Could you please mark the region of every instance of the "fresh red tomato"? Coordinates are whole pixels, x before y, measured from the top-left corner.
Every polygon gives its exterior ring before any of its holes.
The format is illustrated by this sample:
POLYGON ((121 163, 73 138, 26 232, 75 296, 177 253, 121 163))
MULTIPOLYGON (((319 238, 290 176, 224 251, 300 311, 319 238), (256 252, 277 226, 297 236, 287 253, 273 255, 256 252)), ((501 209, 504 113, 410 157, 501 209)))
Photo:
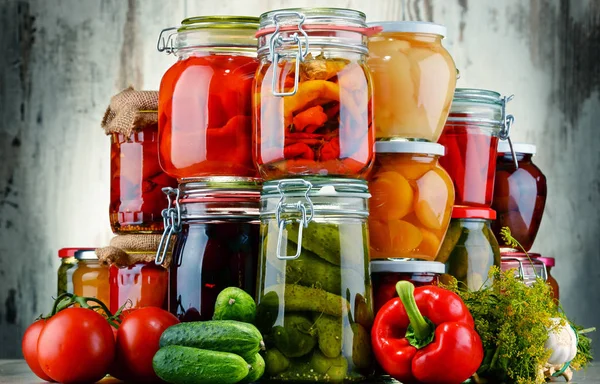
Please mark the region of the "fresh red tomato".
POLYGON ((105 376, 114 359, 115 343, 112 328, 104 317, 92 310, 81 308, 68 308, 59 312, 48 320, 40 334, 37 346, 39 364, 45 373, 58 382, 67 384, 74 383, 92 383, 100 380, 105 376))
POLYGON ((140 382, 160 382, 152 367, 152 360, 159 348, 159 338, 168 327, 179 323, 178 319, 170 313, 157 307, 146 307, 135 310, 126 316, 120 326, 117 335, 115 367, 111 371, 115 372, 119 379, 140 382))
POLYGON ((22 344, 22 351, 26 362, 33 373, 43 380, 48 381, 52 381, 54 380, 43 371, 38 361, 38 342, 39 336, 46 323, 46 320, 41 319, 36 321, 27 328, 23 337, 22 344))

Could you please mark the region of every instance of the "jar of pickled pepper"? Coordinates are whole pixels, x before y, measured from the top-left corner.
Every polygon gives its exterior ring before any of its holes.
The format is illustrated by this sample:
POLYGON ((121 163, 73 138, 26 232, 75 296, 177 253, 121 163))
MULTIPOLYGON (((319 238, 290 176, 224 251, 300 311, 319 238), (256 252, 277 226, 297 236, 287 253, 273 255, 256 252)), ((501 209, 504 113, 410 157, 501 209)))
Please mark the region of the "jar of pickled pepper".
POLYGON ((159 94, 159 130, 160 164, 166 173, 180 181, 215 176, 257 177, 257 173, 252 158, 251 146, 252 137, 251 88, 257 66, 255 33, 258 27, 258 18, 241 16, 203 16, 184 19, 180 27, 163 30, 159 38, 158 50, 176 54, 178 60, 162 77, 159 94))
POLYGON ((277 382, 336 382, 361 380, 372 372, 372 362, 370 334, 373 318, 372 294, 369 270, 367 216, 369 195, 366 182, 361 180, 326 178, 304 178, 265 182, 261 198, 261 240, 256 324, 263 334, 267 347, 265 380, 277 382))
MULTIPOLYGON (((182 321, 203 321, 212 319, 217 296, 223 289, 233 286, 241 288, 253 297, 256 293, 256 283, 258 256, 260 183, 242 178, 214 177, 198 182, 181 183, 177 190, 171 191, 171 199, 173 203, 168 209, 173 218, 165 230, 164 239, 170 239, 172 235, 176 235, 172 260, 170 264, 168 304, 169 310, 182 321)), ((165 258, 165 252, 169 250, 169 242, 165 241, 158 248, 156 263, 162 265, 165 258)))
POLYGON ((369 189, 372 196, 369 201, 370 211, 369 219, 370 251, 371 259, 394 258, 417 258, 431 261, 435 259, 448 227, 454 201, 454 187, 448 174, 439 164, 440 157, 444 155, 444 146, 435 143, 400 141, 377 141, 375 164, 369 183, 369 189))
POLYGON ((300 8, 271 11, 261 15, 258 35, 258 57, 260 61, 253 90, 253 106, 255 122, 254 136, 254 159, 261 176, 266 180, 306 175, 339 176, 357 178, 365 177, 372 165, 374 139, 371 79, 365 59, 368 53, 366 36, 369 32, 362 12, 346 9, 322 8, 300 8))
POLYGON ((455 205, 460 205, 482 207, 490 207, 492 203, 496 165, 497 146, 499 139, 505 140, 509 138, 510 128, 514 120, 513 115, 506 115, 506 104, 512 97, 503 97, 498 93, 493 91, 478 89, 457 88, 452 102, 450 112, 439 142, 446 147, 446 156, 440 159, 440 163, 448 172, 453 181, 455 188, 455 205))
MULTIPOLYGON (((512 235, 521 245, 525 251, 530 251, 540 226, 544 210, 547 193, 546 178, 539 168, 533 163, 532 158, 536 152, 536 145, 520 143, 512 143, 515 156, 514 158, 508 142, 499 142, 498 149, 494 193, 493 207, 499 215, 492 225, 495 235, 500 239, 500 232, 503 227, 509 227, 512 235)), ((511 247, 502 243, 501 248, 508 250, 512 249, 511 247)))
MULTIPOLYGON (((498 243, 490 227, 491 223, 496 217, 496 213, 492 209, 460 206, 455 206, 452 211, 452 219, 445 238, 437 257, 436 261, 446 263, 447 273, 458 281, 458 288, 474 291, 490 285, 492 281, 488 278, 488 272, 492 266, 501 267, 501 257, 498 243)), ((445 275, 442 279, 446 282, 445 275)))
POLYGON ((450 54, 442 45, 442 40, 446 35, 446 27, 434 23, 413 21, 369 22, 370 26, 382 27, 382 31, 369 38, 369 55, 368 64, 373 78, 375 103, 375 135, 378 141, 396 138, 404 138, 412 140, 437 142, 440 136, 449 112, 457 80, 457 72, 455 64, 450 54))

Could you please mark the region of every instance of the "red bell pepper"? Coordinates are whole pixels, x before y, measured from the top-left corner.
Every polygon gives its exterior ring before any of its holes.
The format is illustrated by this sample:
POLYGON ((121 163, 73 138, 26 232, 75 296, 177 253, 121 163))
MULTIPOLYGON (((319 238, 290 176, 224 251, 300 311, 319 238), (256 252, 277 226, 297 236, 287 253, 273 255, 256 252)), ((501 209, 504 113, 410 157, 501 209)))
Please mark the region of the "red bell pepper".
POLYGON ((426 286, 415 289, 413 284, 407 281, 399 281, 396 286, 399 297, 388 301, 378 312, 372 328, 372 341, 375 357, 385 372, 401 382, 414 382, 444 384, 461 384, 477 371, 483 359, 483 348, 481 340, 474 328, 474 321, 468 309, 458 295, 448 290, 434 286, 426 286))

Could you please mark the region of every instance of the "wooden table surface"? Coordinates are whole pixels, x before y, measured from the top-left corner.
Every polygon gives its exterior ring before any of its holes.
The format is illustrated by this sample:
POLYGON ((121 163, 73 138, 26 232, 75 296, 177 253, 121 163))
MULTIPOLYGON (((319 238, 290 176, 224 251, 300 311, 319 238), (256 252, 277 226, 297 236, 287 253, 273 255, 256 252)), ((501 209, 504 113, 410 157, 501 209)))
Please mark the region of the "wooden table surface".
MULTIPOLYGON (((0 384, 40 384, 45 382, 36 377, 29 369, 24 360, 0 360, 0 384)), ((572 383, 574 384, 585 383, 595 383, 600 384, 600 364, 594 364, 585 372, 581 372, 575 373, 572 383)), ((121 383, 123 382, 110 378, 106 378, 99 382, 102 384, 112 384, 121 383)), ((564 382, 563 378, 555 380, 558 382, 564 382)))

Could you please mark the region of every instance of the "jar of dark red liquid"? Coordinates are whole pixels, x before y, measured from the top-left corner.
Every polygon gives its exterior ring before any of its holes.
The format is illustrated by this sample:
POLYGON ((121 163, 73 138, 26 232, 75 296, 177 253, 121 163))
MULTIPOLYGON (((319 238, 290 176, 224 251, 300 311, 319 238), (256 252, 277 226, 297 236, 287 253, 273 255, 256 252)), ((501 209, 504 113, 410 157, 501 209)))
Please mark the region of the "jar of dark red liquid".
POLYGON ((263 179, 274 179, 304 175, 337 176, 360 178, 367 175, 373 160, 374 139, 371 77, 366 62, 368 52, 366 35, 368 30, 363 12, 346 9, 320 8, 301 8, 272 11, 261 15, 258 36, 258 55, 260 62, 253 90, 253 105, 255 121, 254 140, 254 158, 263 179))
POLYGON ((450 112, 439 142, 446 147, 446 155, 440 159, 440 164, 445 168, 452 178, 455 188, 455 205, 490 207, 492 203, 496 165, 497 146, 499 139, 506 140, 509 136, 510 127, 514 119, 511 115, 506 115, 506 104, 511 98, 503 97, 498 93, 490 90, 457 88, 455 92, 450 112))
POLYGON ((204 16, 185 19, 180 27, 163 30, 159 39, 158 50, 176 54, 178 60, 162 77, 159 94, 159 137, 161 166, 169 175, 180 180, 216 176, 256 177, 256 173, 251 154, 252 124, 251 107, 251 87, 257 65, 255 33, 258 27, 258 18, 237 16, 204 16))
MULTIPOLYGON (((497 212, 498 216, 492 227, 498 239, 501 239, 500 232, 503 227, 509 227, 512 235, 527 252, 531 249, 541 223, 546 200, 547 192, 546 178, 539 168, 531 161, 536 152, 536 146, 531 144, 514 143, 513 148, 515 155, 513 156, 508 142, 501 142, 498 146, 498 154, 496 168, 496 177, 494 191, 493 207, 497 212), (518 166, 515 165, 515 159, 518 166)), ((500 240, 503 248, 511 248, 500 240)))
POLYGON ((202 181, 182 184, 173 193, 172 204, 168 211, 169 216, 173 218, 167 226, 164 236, 165 240, 158 249, 156 263, 162 265, 164 253, 169 248, 167 240, 175 233, 176 237, 170 269, 169 294, 169 310, 182 321, 202 321, 212 319, 216 297, 223 289, 233 286, 241 288, 254 297, 255 293, 258 255, 260 183, 230 178, 216 177, 202 181))
POLYGON ((409 260, 394 260, 392 261, 380 260, 370 262, 374 295, 374 305, 375 313, 388 301, 397 296, 396 285, 397 281, 409 281, 417 287, 428 285, 438 285, 441 275, 445 273, 445 266, 442 262, 409 260))

